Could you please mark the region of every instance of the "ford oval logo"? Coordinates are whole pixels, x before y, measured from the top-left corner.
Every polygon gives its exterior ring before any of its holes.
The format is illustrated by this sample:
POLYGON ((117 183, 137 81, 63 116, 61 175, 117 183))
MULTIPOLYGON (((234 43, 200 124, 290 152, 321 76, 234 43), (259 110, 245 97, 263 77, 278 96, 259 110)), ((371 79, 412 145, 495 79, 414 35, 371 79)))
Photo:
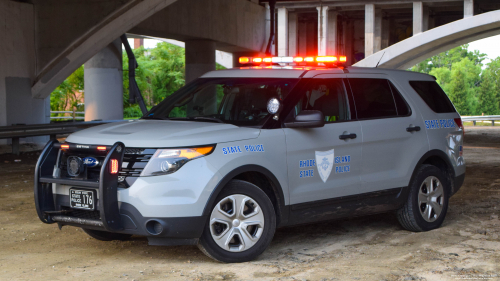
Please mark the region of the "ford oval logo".
POLYGON ((83 164, 87 166, 88 167, 92 167, 90 168, 98 166, 99 162, 96 158, 92 157, 87 157, 83 158, 83 164))

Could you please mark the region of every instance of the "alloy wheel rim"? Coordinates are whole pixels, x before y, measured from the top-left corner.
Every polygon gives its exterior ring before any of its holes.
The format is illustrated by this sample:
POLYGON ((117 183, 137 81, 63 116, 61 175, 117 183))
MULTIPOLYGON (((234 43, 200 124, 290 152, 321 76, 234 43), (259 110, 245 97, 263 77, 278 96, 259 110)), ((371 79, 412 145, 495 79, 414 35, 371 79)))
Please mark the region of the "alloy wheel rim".
POLYGON ((418 198, 418 206, 420 213, 425 221, 430 222, 434 222, 439 218, 443 208, 444 198, 444 190, 442 185, 438 178, 434 176, 428 176, 422 183, 419 189, 418 198))
POLYGON ((260 240, 263 232, 265 222, 262 210, 256 201, 252 198, 246 195, 236 194, 224 198, 217 203, 212 212, 210 218, 210 231, 213 239, 219 247, 227 251, 234 252, 242 252, 251 248, 260 240))

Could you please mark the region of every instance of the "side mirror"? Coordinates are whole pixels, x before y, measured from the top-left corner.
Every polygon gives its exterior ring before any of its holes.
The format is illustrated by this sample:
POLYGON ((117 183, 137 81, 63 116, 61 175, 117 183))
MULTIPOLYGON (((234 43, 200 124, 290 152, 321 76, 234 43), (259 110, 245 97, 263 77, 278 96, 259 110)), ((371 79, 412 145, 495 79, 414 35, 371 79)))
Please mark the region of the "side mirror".
POLYGON ((288 122, 284 124, 286 128, 312 128, 323 127, 325 123, 324 119, 324 115, 321 111, 313 110, 304 110, 298 114, 292 122, 288 122))

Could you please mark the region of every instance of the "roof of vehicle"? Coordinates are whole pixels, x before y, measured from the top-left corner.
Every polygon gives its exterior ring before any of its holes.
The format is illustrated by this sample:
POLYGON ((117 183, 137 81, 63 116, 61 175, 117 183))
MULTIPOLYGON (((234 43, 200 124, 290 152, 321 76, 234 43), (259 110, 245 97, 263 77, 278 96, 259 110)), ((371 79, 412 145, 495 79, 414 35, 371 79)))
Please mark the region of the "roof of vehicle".
POLYGON ((413 79, 432 80, 436 79, 434 77, 426 74, 408 71, 406 70, 399 70, 379 68, 373 68, 355 67, 349 66, 344 69, 338 68, 332 68, 317 66, 276 66, 255 66, 243 67, 221 70, 212 71, 205 74, 200 78, 310 78, 320 74, 341 74, 345 73, 360 74, 368 74, 403 75, 411 75, 413 79))

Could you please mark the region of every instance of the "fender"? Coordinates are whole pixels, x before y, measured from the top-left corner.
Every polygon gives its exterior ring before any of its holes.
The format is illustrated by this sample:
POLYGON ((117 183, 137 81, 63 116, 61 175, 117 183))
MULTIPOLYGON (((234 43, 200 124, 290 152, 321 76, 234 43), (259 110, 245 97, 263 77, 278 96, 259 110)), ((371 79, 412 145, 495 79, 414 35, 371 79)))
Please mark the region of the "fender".
POLYGON ((245 165, 237 168, 226 174, 221 181, 220 181, 212 192, 209 199, 206 204, 203 212, 203 216, 209 217, 211 210, 211 206, 214 204, 217 197, 230 180, 231 180, 238 175, 245 172, 257 172, 261 173, 270 179, 272 186, 273 190, 277 196, 278 205, 277 209, 279 212, 278 217, 279 221, 279 225, 283 225, 288 222, 289 214, 289 209, 285 204, 283 191, 281 186, 279 182, 275 176, 267 169, 261 166, 257 165, 245 165))
MULTIPOLYGON (((455 187, 453 186, 454 182, 453 180, 455 177, 455 172, 453 168, 453 166, 448 157, 444 152, 440 150, 435 149, 429 151, 422 156, 415 167, 409 182, 408 186, 410 186, 411 182, 413 182, 415 176, 418 168, 423 163, 429 158, 433 156, 437 156, 438 157, 446 163, 450 177, 450 183, 452 186, 451 194, 453 194, 453 190, 455 187)), ((409 187, 407 192, 408 194, 409 192, 409 187)))

